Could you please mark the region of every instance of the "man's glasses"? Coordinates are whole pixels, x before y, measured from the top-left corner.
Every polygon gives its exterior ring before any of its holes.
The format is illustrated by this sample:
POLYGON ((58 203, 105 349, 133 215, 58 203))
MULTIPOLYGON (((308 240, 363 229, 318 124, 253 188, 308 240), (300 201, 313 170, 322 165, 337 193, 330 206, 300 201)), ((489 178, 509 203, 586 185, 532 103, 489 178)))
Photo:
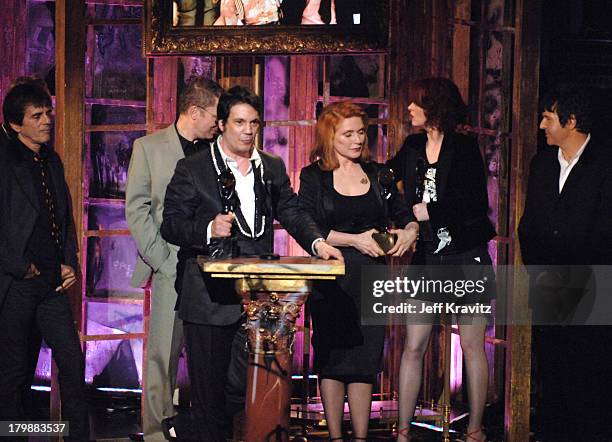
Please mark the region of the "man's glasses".
POLYGON ((217 115, 212 113, 203 107, 201 106, 197 106, 196 104, 196 107, 202 110, 211 116, 216 121, 218 120, 217 115))

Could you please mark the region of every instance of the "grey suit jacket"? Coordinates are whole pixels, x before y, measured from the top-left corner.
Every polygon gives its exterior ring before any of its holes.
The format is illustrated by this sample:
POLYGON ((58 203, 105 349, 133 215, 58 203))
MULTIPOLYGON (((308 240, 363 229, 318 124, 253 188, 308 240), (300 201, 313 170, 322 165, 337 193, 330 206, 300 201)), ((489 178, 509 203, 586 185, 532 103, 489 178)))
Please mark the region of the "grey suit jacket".
POLYGON ((157 132, 135 140, 129 167, 126 194, 126 216, 129 227, 138 249, 139 254, 132 279, 133 286, 138 287, 145 285, 153 272, 160 272, 169 277, 175 275, 176 269, 178 247, 168 243, 163 239, 160 233, 166 189, 174 173, 176 164, 184 155, 174 124, 157 132))

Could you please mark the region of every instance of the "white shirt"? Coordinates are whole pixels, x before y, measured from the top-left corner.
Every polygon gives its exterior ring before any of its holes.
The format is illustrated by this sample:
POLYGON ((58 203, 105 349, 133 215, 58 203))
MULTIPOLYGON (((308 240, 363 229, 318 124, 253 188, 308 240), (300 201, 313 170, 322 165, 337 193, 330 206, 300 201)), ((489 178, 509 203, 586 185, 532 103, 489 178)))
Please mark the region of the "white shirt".
MULTIPOLYGON (((253 149, 249 162, 249 167, 245 176, 240 171, 237 162, 226 154, 221 147, 221 142, 222 136, 220 135, 215 143, 219 147, 219 151, 223 161, 234 175, 236 182, 235 190, 240 202, 240 208, 250 230, 255 234, 260 232, 254 232, 255 222, 255 203, 254 180, 254 173, 251 161, 255 161, 256 168, 261 165, 261 158, 257 149, 253 149)), ((212 235, 212 221, 208 224, 207 231, 207 243, 209 243, 212 235)), ((265 223, 262 223, 262 228, 265 228, 265 223)))
POLYGON ((560 165, 559 188, 559 193, 561 193, 563 189, 565 183, 571 171, 575 165, 578 161, 583 152, 591 137, 589 133, 584 143, 581 147, 572 158, 568 161, 564 159, 563 153, 561 148, 559 148, 558 153, 558 160, 560 165))
MULTIPOLYGON (((249 168, 245 176, 240 172, 236 161, 225 154, 221 146, 221 141, 222 135, 220 135, 216 143, 219 149, 222 158, 224 162, 230 169, 234 175, 236 182, 235 190, 240 201, 240 208, 250 230, 257 236, 260 232, 254 232, 255 222, 255 202, 254 179, 254 173, 252 165, 254 160, 256 168, 261 166, 261 158, 257 149, 253 149, 250 159, 249 168)), ((213 221, 210 221, 207 227, 207 244, 209 244, 212 236, 212 225, 213 221)), ((316 238, 311 245, 312 254, 316 256, 316 251, 315 246, 317 242, 325 240, 323 238, 316 238)), ((265 229, 266 222, 262 222, 262 229, 265 229)), ((210 147, 215 149, 215 146, 210 147)))
MULTIPOLYGON (((253 148, 249 162, 249 166, 245 176, 240 172, 237 161, 230 157, 220 148, 220 153, 224 162, 233 174, 236 180, 235 190, 240 202, 240 208, 250 230, 255 234, 260 232, 254 232, 255 224, 255 203, 254 180, 254 171, 252 165, 254 160, 256 168, 261 166, 261 159, 257 149, 253 148)), ((218 146, 221 147, 221 136, 219 136, 218 142, 218 146)))

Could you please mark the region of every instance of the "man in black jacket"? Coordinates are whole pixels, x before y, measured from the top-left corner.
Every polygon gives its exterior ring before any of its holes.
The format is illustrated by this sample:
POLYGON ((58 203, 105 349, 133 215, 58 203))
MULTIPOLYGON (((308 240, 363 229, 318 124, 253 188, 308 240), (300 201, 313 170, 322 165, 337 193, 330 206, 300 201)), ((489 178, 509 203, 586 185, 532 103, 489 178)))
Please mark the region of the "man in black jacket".
MULTIPOLYGON (((28 374, 24 379, 24 383, 22 387, 22 393, 21 397, 23 405, 25 416, 29 418, 32 414, 32 395, 31 388, 35 375, 36 368, 40 351, 41 341, 42 339, 40 333, 34 325, 30 331, 30 353, 29 370, 28 374)), ((14 80, 9 87, 9 91, 14 87, 23 84, 29 84, 39 86, 48 92, 47 84, 41 78, 34 76, 22 76, 14 80)), ((3 122, 0 126, 0 149, 6 148, 11 141, 16 137, 16 133, 11 128, 9 122, 3 122)))
POLYGON ((241 255, 258 255, 271 252, 273 233, 271 218, 278 219, 287 230, 305 249, 326 259, 333 257, 342 259, 338 250, 326 244, 314 221, 300 211, 282 160, 277 157, 254 148, 255 139, 260 126, 260 100, 247 89, 236 87, 221 96, 217 111, 221 135, 209 147, 190 157, 180 160, 166 192, 161 233, 168 242, 180 246, 178 254, 177 284, 179 317, 183 320, 187 350, 193 414, 200 440, 215 442, 222 441, 231 436, 231 411, 236 411, 244 400, 246 369, 245 336, 241 328, 241 305, 232 280, 222 281, 204 277, 197 265, 196 256, 210 254, 210 239, 229 237, 233 232, 241 255), (218 179, 228 168, 236 179, 234 211, 223 215, 218 179), (230 412, 225 411, 225 395, 227 389, 230 412))
POLYGON ((522 256, 530 274, 530 302, 534 317, 533 346, 537 384, 541 385, 542 401, 536 409, 540 422, 544 440, 600 440, 594 433, 603 421, 602 413, 610 407, 601 407, 597 403, 601 391, 610 391, 609 372, 611 368, 606 348, 599 345, 611 336, 609 327, 570 325, 576 307, 590 288, 588 284, 592 265, 608 265, 612 263, 612 150, 607 142, 590 135, 591 120, 590 107, 585 93, 576 88, 565 87, 553 92, 545 99, 540 128, 545 131, 548 147, 541 150, 531 161, 525 210, 518 229, 522 256))
POLYGON ((36 84, 27 83, 18 85, 10 89, 3 102, 4 117, 14 135, 6 140, 6 146, 0 150, 0 270, 0 393, 0 421, 23 420, 22 388, 31 369, 32 334, 37 327, 51 350, 58 369, 62 404, 62 418, 70 422, 70 440, 88 440, 88 414, 84 391, 84 361, 69 302, 64 292, 76 282, 77 250, 75 233, 61 160, 47 145, 51 136, 51 98, 46 90, 36 84))

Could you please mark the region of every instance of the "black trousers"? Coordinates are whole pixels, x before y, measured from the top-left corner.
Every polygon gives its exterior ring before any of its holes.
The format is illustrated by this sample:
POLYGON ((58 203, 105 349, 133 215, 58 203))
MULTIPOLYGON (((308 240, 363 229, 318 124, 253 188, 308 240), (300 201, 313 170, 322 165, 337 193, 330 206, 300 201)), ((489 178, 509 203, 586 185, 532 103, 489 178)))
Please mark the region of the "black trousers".
POLYGON ((70 435, 66 440, 89 440, 88 407, 85 397, 84 361, 69 302, 65 294, 58 293, 39 277, 24 281, 14 281, 8 291, 0 313, 0 420, 25 420, 23 395, 24 387, 31 375, 33 342, 39 342, 38 332, 52 350, 52 356, 58 367, 63 420, 70 421, 70 435))
POLYGON ((585 441, 598 442, 610 441, 610 431, 607 424, 612 421, 612 410, 604 404, 612 389, 612 380, 610 374, 612 367, 612 361, 607 347, 612 338, 612 326, 539 326, 533 328, 533 339, 532 343, 534 374, 534 383, 536 390, 534 423, 533 427, 539 437, 544 441, 565 442, 585 441))
POLYGON ((184 322, 184 334, 188 360, 188 368, 191 390, 192 413, 199 441, 212 442, 224 442, 233 435, 232 420, 234 414, 244 408, 244 400, 246 392, 246 371, 248 355, 245 349, 245 333, 240 322, 226 326, 215 326, 184 322))

